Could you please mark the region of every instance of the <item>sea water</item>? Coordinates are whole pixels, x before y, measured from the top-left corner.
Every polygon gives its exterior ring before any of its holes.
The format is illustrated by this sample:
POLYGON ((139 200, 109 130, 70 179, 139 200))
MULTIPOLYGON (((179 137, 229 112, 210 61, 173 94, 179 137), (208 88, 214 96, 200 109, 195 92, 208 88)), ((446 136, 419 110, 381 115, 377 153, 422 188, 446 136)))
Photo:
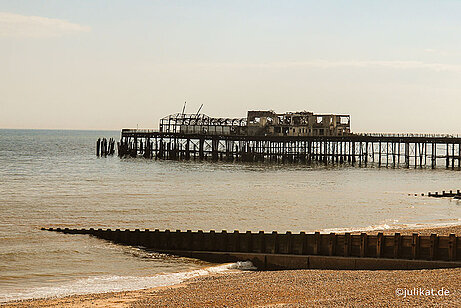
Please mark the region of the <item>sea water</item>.
POLYGON ((40 230, 41 227, 158 229, 252 231, 326 231, 369 230, 387 228, 437 226, 461 224, 461 202, 456 200, 430 198, 419 194, 436 191, 461 189, 461 172, 439 169, 398 169, 318 166, 314 167, 298 164, 233 163, 188 161, 159 161, 141 158, 95 157, 95 141, 100 137, 119 139, 119 132, 99 131, 19 130, 0 130, 0 301, 25 298, 138 289, 177 283, 186 278, 235 267, 248 268, 249 264, 235 264, 222 267, 191 259, 168 256, 147 251, 139 247, 121 246, 85 235, 68 235, 40 230))

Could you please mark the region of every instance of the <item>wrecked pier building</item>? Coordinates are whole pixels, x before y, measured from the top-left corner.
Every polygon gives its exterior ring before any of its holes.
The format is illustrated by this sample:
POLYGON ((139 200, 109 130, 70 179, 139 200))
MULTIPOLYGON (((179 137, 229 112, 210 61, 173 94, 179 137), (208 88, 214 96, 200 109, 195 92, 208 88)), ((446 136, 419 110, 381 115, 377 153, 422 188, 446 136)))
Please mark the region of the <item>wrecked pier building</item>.
POLYGON ((203 114, 188 114, 178 113, 161 118, 159 128, 161 132, 191 134, 220 135, 266 136, 342 136, 350 134, 350 115, 330 114, 316 114, 307 111, 295 112, 290 112, 279 114, 271 110, 272 111, 248 111, 247 118, 213 118, 203 114))
POLYGON ((273 111, 248 111, 247 122, 248 120, 248 135, 253 136, 263 135, 268 136, 341 136, 350 134, 350 115, 326 114, 315 114, 312 112, 303 111, 299 112, 289 112, 282 114, 278 114, 273 111))

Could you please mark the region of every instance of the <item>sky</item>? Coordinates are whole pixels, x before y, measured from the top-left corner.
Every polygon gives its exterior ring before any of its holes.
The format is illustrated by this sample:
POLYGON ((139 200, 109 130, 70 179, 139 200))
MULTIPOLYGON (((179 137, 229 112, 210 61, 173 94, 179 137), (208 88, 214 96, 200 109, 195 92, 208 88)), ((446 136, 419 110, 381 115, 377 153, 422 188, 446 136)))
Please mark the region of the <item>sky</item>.
POLYGON ((306 110, 318 113, 351 114, 351 127, 354 132, 461 133, 461 1, 353 1, 238 1, 119 1, 115 0, 43 1, 0 1, 0 128, 69 129, 86 129, 157 128, 160 117, 181 111, 186 100, 186 112, 195 113, 203 103, 202 112, 214 117, 245 117, 248 110, 274 110, 279 113, 306 110))

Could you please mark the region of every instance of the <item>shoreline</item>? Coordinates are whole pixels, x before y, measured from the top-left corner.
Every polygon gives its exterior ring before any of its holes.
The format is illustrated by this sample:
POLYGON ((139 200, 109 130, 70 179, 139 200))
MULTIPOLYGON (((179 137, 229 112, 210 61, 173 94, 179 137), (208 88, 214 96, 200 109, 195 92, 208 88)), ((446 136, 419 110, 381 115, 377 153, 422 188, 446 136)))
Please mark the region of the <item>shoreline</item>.
POLYGON ((331 228, 319 229, 311 232, 319 232, 323 234, 333 233, 340 234, 349 233, 353 234, 362 233, 367 233, 374 234, 378 232, 383 232, 384 234, 395 233, 400 232, 398 233, 405 234, 422 232, 425 234, 430 231, 436 233, 440 235, 445 235, 449 234, 450 230, 454 230, 456 234, 456 229, 461 227, 461 219, 457 220, 459 221, 453 223, 427 224, 423 224, 395 225, 396 226, 384 224, 380 225, 373 225, 365 227, 359 228, 331 228))
MULTIPOLYGON (((414 296, 410 298, 423 305, 427 299, 433 304, 448 303, 461 303, 461 267, 453 269, 418 270, 365 271, 333 270, 296 270, 274 271, 241 271, 231 269, 225 272, 215 273, 187 279, 182 283, 138 290, 101 293, 68 295, 63 297, 55 297, 8 301, 0 304, 1 307, 54 307, 58 306, 75 307, 126 307, 130 306, 141 307, 153 305, 167 307, 171 301, 175 301, 174 305, 193 307, 208 306, 203 302, 203 297, 216 297, 222 298, 217 302, 213 301, 209 306, 220 305, 229 305, 246 306, 246 302, 241 298, 245 294, 253 303, 255 293, 267 293, 268 298, 259 298, 257 305, 296 304, 298 300, 314 305, 325 305, 346 304, 342 300, 349 300, 348 296, 340 295, 344 279, 360 280, 361 275, 370 276, 369 285, 363 287, 371 293, 376 287, 382 292, 383 286, 378 284, 383 277, 391 281, 396 281, 396 288, 404 282, 411 288, 428 288, 428 281, 431 286, 438 285, 450 290, 452 296, 414 296), (325 283, 338 290, 338 295, 332 297, 328 292, 312 293, 318 286, 310 285, 309 278, 316 279, 323 277, 320 282, 325 283), (299 291, 287 296, 275 290, 273 294, 266 290, 271 289, 274 284, 283 289, 287 286, 278 283, 287 279, 291 286, 299 291), (257 278, 259 283, 256 289, 247 287, 249 282, 257 278), (202 298, 200 301, 191 300, 183 294, 188 292, 191 298, 202 298), (317 299, 313 302, 309 302, 307 293, 317 299), (304 289, 298 285, 301 281, 309 286, 304 289), (215 287, 223 284, 228 286, 223 289, 215 287), (228 301, 239 297, 241 301, 228 301), (415 280, 421 284, 413 287, 415 280), (234 293, 238 289, 242 294, 234 293), (327 298, 320 294, 329 294, 327 298)), ((461 235, 461 225, 434 227, 388 229, 365 231, 369 234, 375 234, 379 232, 390 234, 397 232, 404 234, 417 233, 423 235, 437 234, 442 235, 456 234, 461 235)), ((394 293, 389 293, 389 299, 395 300, 403 300, 403 298, 396 297, 394 293)), ((354 303, 360 303, 367 298, 353 297, 354 303)), ((350 231, 355 234, 363 231, 350 231)), ((364 289, 359 291, 364 294, 364 289)), ((388 290, 389 285, 385 284, 388 290)))
POLYGON ((436 234, 442 236, 446 236, 452 234, 461 235, 461 221, 459 224, 455 224, 447 226, 427 226, 403 228, 398 228, 380 229, 363 231, 357 230, 359 231, 350 231, 354 234, 364 232, 370 234, 377 234, 378 232, 382 232, 386 235, 397 233, 408 235, 409 234, 417 233, 421 235, 425 235, 436 234))

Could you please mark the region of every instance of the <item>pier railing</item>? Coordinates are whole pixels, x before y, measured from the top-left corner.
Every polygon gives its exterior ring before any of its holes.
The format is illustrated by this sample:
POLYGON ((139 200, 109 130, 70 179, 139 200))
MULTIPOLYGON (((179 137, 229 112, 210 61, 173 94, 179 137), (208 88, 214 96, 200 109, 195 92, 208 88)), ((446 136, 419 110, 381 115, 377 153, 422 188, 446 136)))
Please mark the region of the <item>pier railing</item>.
POLYGON ((144 134, 153 133, 157 133, 160 131, 157 129, 122 129, 122 135, 125 134, 134 134, 139 133, 144 134))
POLYGON ((355 133, 351 135, 353 135, 368 137, 366 136, 372 137, 396 137, 401 138, 401 137, 405 138, 409 137, 424 138, 460 138, 459 135, 449 134, 438 134, 418 133, 355 133))

